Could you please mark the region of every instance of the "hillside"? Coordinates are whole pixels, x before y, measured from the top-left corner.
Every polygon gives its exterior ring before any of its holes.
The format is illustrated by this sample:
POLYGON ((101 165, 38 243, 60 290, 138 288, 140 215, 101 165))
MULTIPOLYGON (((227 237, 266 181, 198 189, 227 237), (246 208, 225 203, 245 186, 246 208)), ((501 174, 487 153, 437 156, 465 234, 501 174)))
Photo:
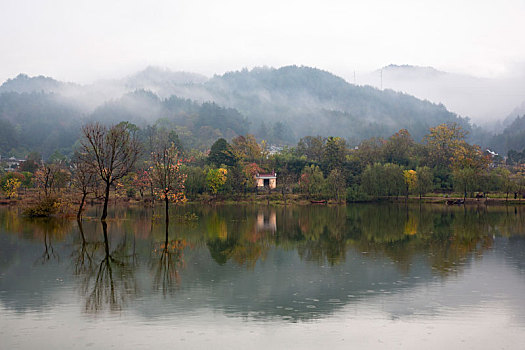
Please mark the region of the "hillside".
POLYGON ((301 137, 309 135, 342 136, 354 144, 360 140, 374 136, 387 137, 402 128, 407 128, 416 140, 421 140, 431 126, 446 122, 456 122, 470 130, 468 120, 459 118, 443 106, 390 90, 383 91, 369 86, 355 86, 328 72, 308 67, 289 66, 280 68, 258 68, 217 75, 210 79, 194 74, 150 68, 123 79, 103 81, 88 85, 62 83, 51 78, 19 76, 4 83, 0 88, 0 121, 6 130, 12 130, 0 146, 0 153, 5 154, 17 149, 21 152, 38 147, 39 137, 28 139, 37 125, 42 125, 41 130, 48 130, 42 153, 53 153, 53 147, 65 150, 75 142, 81 124, 91 120, 115 123, 125 120, 132 122, 143 128, 156 123, 166 127, 175 128, 189 147, 207 147, 218 137, 229 138, 249 132, 262 139, 279 144, 294 143, 301 137))
POLYGON ((34 92, 60 92, 66 84, 49 77, 42 76, 30 77, 25 74, 20 74, 13 79, 9 79, 3 83, 0 87, 0 93, 5 92, 31 93, 34 92))
POLYGON ((285 135, 285 141, 292 141, 302 136, 320 134, 325 136, 332 135, 358 140, 372 136, 387 136, 403 128, 407 128, 413 135, 416 140, 420 140, 427 132, 429 127, 445 122, 457 122, 468 127, 468 123, 447 110, 444 106, 420 100, 409 95, 388 90, 383 91, 367 86, 356 86, 348 83, 343 79, 328 72, 313 68, 305 67, 290 66, 277 69, 269 68, 257 68, 250 71, 244 70, 214 77, 204 85, 218 103, 233 107, 245 114, 252 124, 252 131, 259 135, 261 124, 272 127, 276 125, 292 131, 293 135, 285 135))
POLYGON ((496 150, 502 154, 502 155, 506 155, 509 150, 521 151, 525 149, 525 115, 516 117, 512 123, 504 128, 502 132, 492 137, 489 142, 490 147, 496 150))

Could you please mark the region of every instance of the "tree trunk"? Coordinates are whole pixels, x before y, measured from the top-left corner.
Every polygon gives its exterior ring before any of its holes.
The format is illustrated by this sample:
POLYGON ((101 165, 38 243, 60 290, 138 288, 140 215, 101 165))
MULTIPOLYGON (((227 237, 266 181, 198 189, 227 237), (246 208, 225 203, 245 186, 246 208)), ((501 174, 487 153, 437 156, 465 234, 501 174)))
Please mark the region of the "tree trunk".
POLYGON ((105 221, 107 216, 107 211, 109 198, 110 190, 110 184, 108 181, 106 184, 105 194, 103 211, 101 219, 101 221, 105 221))
POLYGON ((86 241, 82 225, 82 222, 79 220, 77 220, 77 225, 78 223, 79 230, 82 240, 82 244, 85 245, 86 243, 86 241))
POLYGON ((168 252, 168 239, 169 233, 168 229, 168 225, 166 222, 165 235, 165 244, 164 248, 165 250, 163 251, 168 252))
POLYGON ((105 251, 106 255, 106 259, 109 259, 110 254, 109 249, 109 244, 107 232, 107 223, 104 221, 102 221, 103 230, 104 238, 105 251))
POLYGON ((152 205, 154 205, 155 201, 155 197, 153 184, 151 182, 150 184, 151 200, 152 205))
POLYGON ((85 199, 87 195, 88 194, 84 192, 82 196, 80 204, 77 215, 77 220, 79 220, 80 221, 82 214, 83 207, 85 202, 85 199))
POLYGON ((169 200, 167 194, 165 194, 165 220, 167 226, 169 223, 169 200))

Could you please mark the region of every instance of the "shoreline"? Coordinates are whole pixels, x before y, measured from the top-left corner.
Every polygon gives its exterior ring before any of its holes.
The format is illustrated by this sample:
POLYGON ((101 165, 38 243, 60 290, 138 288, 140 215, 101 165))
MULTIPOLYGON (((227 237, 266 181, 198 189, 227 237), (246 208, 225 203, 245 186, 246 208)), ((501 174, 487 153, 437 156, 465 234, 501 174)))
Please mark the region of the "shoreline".
MULTIPOLYGON (((208 196, 204 196, 196 199, 188 200, 183 204, 199 205, 236 204, 281 205, 299 205, 303 206, 308 205, 320 206, 327 205, 331 206, 336 205, 343 205, 355 203, 396 203, 400 204, 405 203, 444 204, 442 205, 456 206, 465 205, 469 206, 476 205, 525 205, 525 199, 517 199, 511 198, 507 199, 503 197, 475 198, 466 198, 463 204, 463 197, 436 195, 419 198, 419 196, 410 196, 407 198, 403 196, 393 197, 383 197, 365 200, 351 201, 337 201, 330 199, 309 199, 299 195, 287 195, 286 203, 281 194, 271 194, 269 195, 263 195, 240 197, 236 198, 232 197, 215 199, 208 196)), ((0 207, 18 207, 23 208, 37 203, 40 200, 35 196, 29 195, 21 198, 13 199, 0 198, 0 207)), ((112 197, 110 200, 110 205, 126 206, 133 205, 153 206, 161 201, 142 200, 123 197, 112 197)), ((62 198, 64 203, 74 207, 79 204, 77 198, 70 196, 63 196, 57 195, 58 198, 62 198)), ((90 199, 86 201, 86 206, 94 206, 103 204, 102 200, 90 199)))

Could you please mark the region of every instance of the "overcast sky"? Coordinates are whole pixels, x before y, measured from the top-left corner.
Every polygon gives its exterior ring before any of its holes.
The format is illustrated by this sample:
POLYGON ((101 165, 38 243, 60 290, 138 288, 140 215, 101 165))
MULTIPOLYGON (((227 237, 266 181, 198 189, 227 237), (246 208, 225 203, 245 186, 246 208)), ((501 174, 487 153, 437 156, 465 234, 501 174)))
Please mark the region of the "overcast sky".
POLYGON ((260 1, 238 0, 145 1, 141 0, 0 0, 0 82, 22 73, 52 76, 59 79, 86 83, 96 79, 120 77, 151 64, 177 70, 195 71, 206 75, 255 66, 279 66, 291 64, 314 66, 348 78, 353 74, 373 70, 392 63, 432 66, 442 70, 482 76, 501 76, 524 70, 525 64, 525 0, 435 0, 392 0, 302 1, 271 0, 260 1))

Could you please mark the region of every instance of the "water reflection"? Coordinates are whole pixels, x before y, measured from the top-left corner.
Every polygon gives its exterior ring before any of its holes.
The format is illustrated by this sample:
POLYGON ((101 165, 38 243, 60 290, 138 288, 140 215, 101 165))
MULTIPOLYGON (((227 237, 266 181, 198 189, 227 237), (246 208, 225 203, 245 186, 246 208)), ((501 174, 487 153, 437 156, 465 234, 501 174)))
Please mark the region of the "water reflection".
POLYGON ((181 282, 179 272, 184 266, 184 249, 186 246, 186 242, 184 239, 180 239, 169 241, 169 226, 166 224, 165 233, 165 241, 161 244, 155 244, 152 268, 153 274, 153 286, 154 290, 161 291, 163 295, 173 294, 176 289, 176 286, 181 282))
POLYGON ((122 235, 114 248, 110 248, 107 223, 100 223, 103 233, 103 241, 87 241, 85 236, 82 222, 78 220, 78 228, 80 236, 80 241, 74 248, 72 256, 74 274, 78 277, 80 294, 85 298, 85 312, 98 312, 103 310, 120 311, 127 301, 137 295, 136 283, 134 274, 135 268, 135 252, 129 247, 134 247, 135 237, 131 236, 132 245, 128 241, 128 235, 122 235))
MULTIPOLYGON (((156 221, 154 212, 135 208, 124 208, 114 212, 109 224, 89 219, 77 223, 67 220, 27 220, 12 210, 0 209, 0 300, 8 307, 38 307, 33 299, 29 302, 32 293, 57 294, 65 287, 56 283, 41 283, 44 276, 47 281, 68 280, 67 286, 81 295, 86 313, 113 312, 146 304, 148 309, 141 309, 145 315, 209 308, 233 315, 265 319, 273 317, 295 320, 316 318, 332 314, 346 305, 411 290, 452 277, 457 278, 476 261, 496 253, 523 276, 525 257, 522 249, 525 233, 525 208, 489 207, 454 208, 438 206, 372 205, 292 207, 221 206, 217 207, 184 206, 176 209, 170 228, 156 221), (155 295, 161 295, 163 300, 156 300, 155 295), (501 245, 502 240, 513 243, 501 245)), ((53 304, 53 298, 43 298, 40 302, 44 305, 53 304)))

